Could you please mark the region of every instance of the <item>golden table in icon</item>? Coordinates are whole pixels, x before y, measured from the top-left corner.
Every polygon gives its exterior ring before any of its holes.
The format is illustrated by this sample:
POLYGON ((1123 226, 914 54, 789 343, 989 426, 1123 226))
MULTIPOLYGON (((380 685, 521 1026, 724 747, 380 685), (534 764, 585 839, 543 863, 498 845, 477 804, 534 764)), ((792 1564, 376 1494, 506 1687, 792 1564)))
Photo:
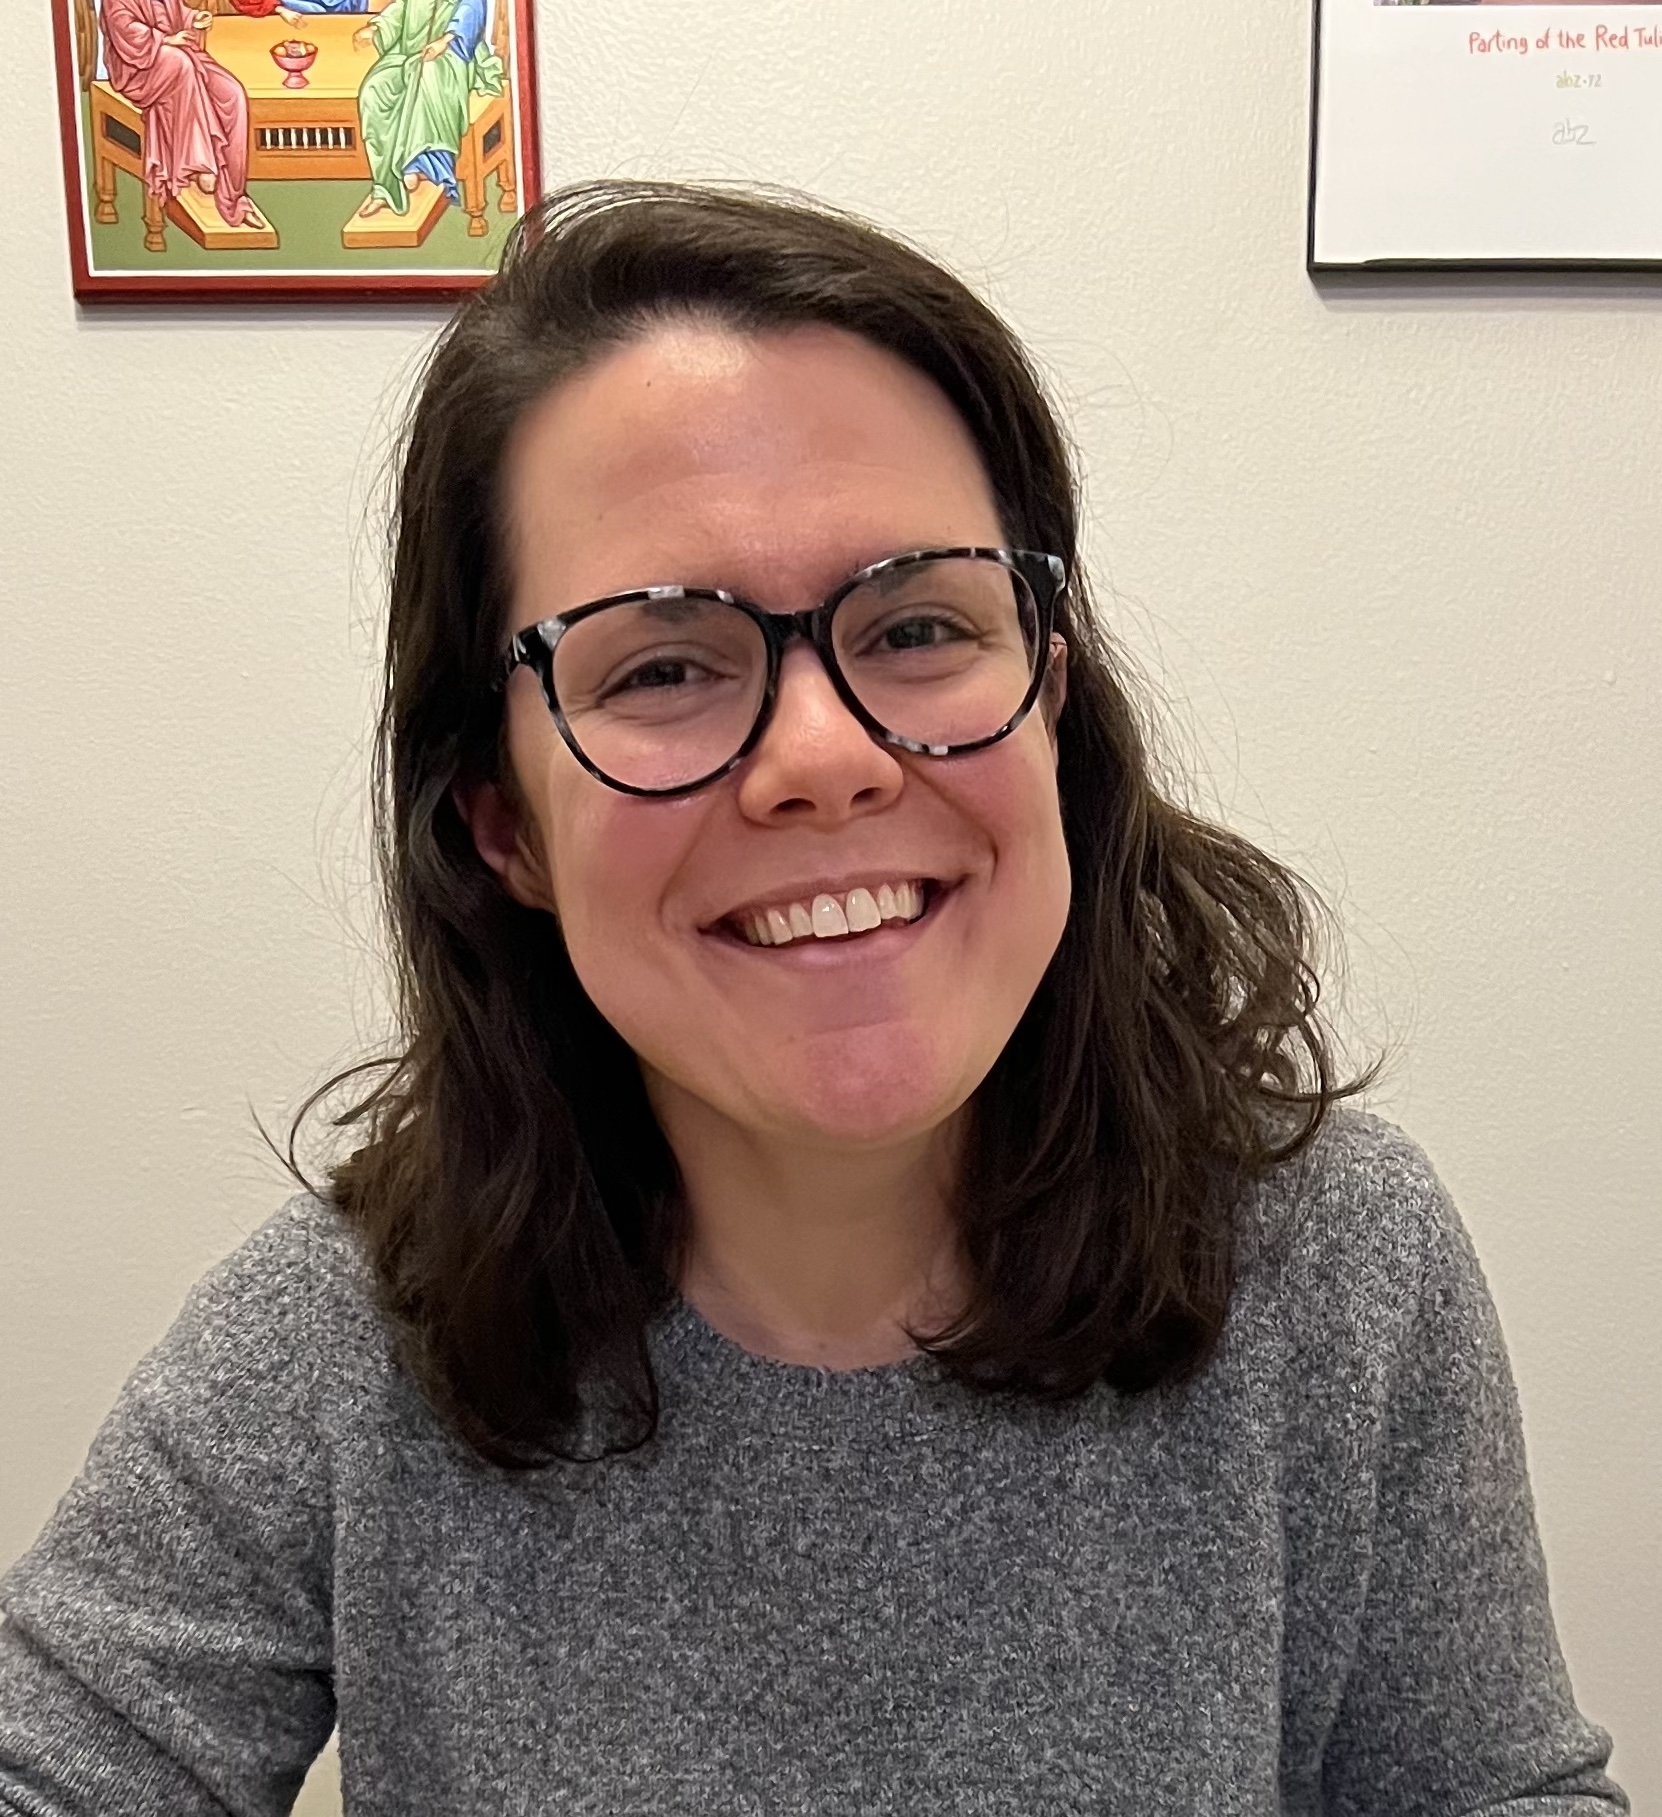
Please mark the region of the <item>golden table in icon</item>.
MULTIPOLYGON (((370 172, 360 132, 357 97, 363 78, 376 61, 373 47, 354 45, 353 36, 370 21, 361 14, 308 16, 295 27, 275 16, 260 19, 217 14, 203 37, 207 52, 241 82, 249 101, 249 181, 343 179, 367 184, 370 172), (294 38, 318 47, 303 87, 289 88, 271 54, 273 47, 294 38)), ((457 175, 470 236, 486 235, 486 179, 495 176, 502 213, 517 209, 517 164, 510 94, 471 96, 469 125, 458 154, 457 175)), ((143 181, 142 112, 103 80, 92 82, 90 94, 97 221, 116 220, 116 171, 123 169, 143 181)), ((427 185, 406 216, 378 215, 368 224, 349 218, 348 229, 385 224, 354 243, 418 244, 440 212, 441 193, 427 185)), ((165 249, 160 208, 147 195, 145 247, 153 252, 165 249)))

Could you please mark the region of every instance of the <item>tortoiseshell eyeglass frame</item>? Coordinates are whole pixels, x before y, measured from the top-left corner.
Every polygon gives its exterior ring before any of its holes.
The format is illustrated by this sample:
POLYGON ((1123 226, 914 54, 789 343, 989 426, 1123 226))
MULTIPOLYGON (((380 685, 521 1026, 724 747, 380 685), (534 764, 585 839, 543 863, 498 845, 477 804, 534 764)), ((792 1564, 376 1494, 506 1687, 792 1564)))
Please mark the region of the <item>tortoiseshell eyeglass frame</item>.
POLYGON ((814 646, 843 704, 867 732, 880 743, 922 756, 947 757, 984 749, 1012 734, 1032 711, 1044 681, 1056 608, 1068 588, 1067 566, 1058 555, 987 546, 931 547, 890 556, 861 568, 839 584, 818 606, 798 612, 771 612, 755 602, 725 589, 668 585, 635 589, 599 598, 528 626, 508 641, 494 685, 501 692, 519 666, 533 667, 540 679, 545 702, 563 741, 581 766, 598 781, 624 794, 656 798, 684 795, 714 783, 739 765, 759 743, 774 712, 784 651, 793 639, 803 638, 814 646), (561 638, 575 625, 597 613, 623 605, 680 600, 711 601, 737 609, 755 622, 765 642, 768 667, 755 719, 740 747, 717 768, 686 782, 660 788, 635 786, 608 775, 584 753, 562 710, 554 684, 554 656, 561 638), (905 567, 943 559, 978 559, 1005 567, 1028 589, 1036 611, 1030 682, 1018 709, 999 728, 972 742, 949 745, 926 744, 889 730, 866 709, 840 670, 832 639, 832 617, 842 601, 862 586, 905 567))

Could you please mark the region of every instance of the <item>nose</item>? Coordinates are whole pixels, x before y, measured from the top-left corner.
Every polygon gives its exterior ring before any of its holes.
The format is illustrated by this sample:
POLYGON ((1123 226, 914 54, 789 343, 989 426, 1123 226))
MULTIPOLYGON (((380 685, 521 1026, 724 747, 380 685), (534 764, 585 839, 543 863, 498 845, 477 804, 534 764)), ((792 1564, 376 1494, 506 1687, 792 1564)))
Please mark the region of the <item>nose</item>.
POLYGON ((806 641, 793 642, 783 653, 774 710, 763 737, 739 770, 738 802, 745 816, 761 822, 838 825, 891 804, 905 781, 899 753, 875 741, 843 703, 818 653, 806 641))

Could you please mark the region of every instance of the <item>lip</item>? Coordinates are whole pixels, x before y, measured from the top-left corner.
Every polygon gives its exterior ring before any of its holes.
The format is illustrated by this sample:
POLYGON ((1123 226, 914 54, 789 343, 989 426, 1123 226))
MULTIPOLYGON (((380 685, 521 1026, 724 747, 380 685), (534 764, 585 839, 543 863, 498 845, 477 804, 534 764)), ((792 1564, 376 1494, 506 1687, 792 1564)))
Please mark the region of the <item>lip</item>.
POLYGON ((872 965, 903 954, 934 925, 959 893, 956 884, 934 886, 928 893, 923 913, 910 922, 892 921, 854 937, 804 938, 780 947, 752 945, 722 923, 715 924, 707 931, 717 948, 760 961, 811 970, 851 965, 872 965))
POLYGON ((923 882, 931 887, 932 893, 944 895, 957 887, 963 877, 938 871, 897 869, 885 870, 867 868, 798 884, 788 883, 769 887, 766 893, 758 894, 727 907, 699 927, 699 933, 712 935, 724 933, 724 923, 736 921, 746 914, 799 901, 810 907, 815 896, 823 893, 843 899, 852 889, 865 888, 875 894, 880 885, 904 882, 923 882))

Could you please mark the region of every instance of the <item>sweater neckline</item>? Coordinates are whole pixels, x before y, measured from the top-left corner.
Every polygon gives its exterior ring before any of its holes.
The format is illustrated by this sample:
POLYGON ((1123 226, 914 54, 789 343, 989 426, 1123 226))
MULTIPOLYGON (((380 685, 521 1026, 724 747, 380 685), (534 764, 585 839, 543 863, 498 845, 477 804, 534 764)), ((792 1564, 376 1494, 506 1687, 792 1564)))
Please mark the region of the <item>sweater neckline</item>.
POLYGON ((711 1325, 689 1301, 677 1294, 659 1320, 659 1341, 678 1366, 676 1372, 697 1382, 701 1394, 724 1391, 742 1398, 767 1401, 780 1408, 824 1411, 840 1407, 858 1408, 868 1414, 874 1409, 911 1410, 946 1378, 941 1365, 924 1351, 894 1362, 843 1369, 791 1362, 753 1352, 711 1325))

